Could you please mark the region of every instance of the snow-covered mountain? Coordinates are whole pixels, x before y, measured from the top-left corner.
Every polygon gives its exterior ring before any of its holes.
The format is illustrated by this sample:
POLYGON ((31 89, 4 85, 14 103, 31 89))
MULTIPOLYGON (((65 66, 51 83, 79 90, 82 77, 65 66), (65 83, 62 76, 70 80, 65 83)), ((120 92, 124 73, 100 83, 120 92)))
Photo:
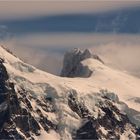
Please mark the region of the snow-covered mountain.
POLYGON ((91 54, 89 50, 81 51, 76 49, 66 54, 64 58, 64 66, 61 74, 63 77, 56 76, 43 71, 39 70, 32 66, 25 63, 15 56, 10 51, 0 46, 0 121, 0 139, 22 139, 51 140, 92 139, 119 139, 123 140, 126 139, 138 139, 140 134, 140 79, 134 77, 122 72, 108 67, 104 63, 97 55, 91 54))

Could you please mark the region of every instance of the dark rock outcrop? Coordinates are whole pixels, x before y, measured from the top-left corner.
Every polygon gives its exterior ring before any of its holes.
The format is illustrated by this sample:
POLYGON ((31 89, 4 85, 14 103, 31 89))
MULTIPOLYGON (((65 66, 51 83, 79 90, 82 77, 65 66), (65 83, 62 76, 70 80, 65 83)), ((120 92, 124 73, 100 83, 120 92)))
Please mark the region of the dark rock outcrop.
POLYGON ((30 139, 34 139, 32 135, 36 135, 36 136, 40 135, 40 126, 42 126, 47 133, 50 129, 56 130, 57 126, 47 118, 47 116, 43 114, 39 108, 35 110, 33 108, 31 102, 30 104, 30 100, 34 100, 38 106, 39 107, 43 110, 47 112, 54 112, 55 110, 52 104, 53 104, 51 100, 45 98, 47 97, 42 97, 42 99, 40 100, 36 98, 32 97, 34 96, 25 90, 26 89, 21 88, 20 87, 18 91, 15 91, 15 84, 9 81, 9 77, 5 67, 3 64, 4 60, 0 60, 0 139, 8 139, 12 140, 17 139, 24 139, 28 138, 30 139), (40 117, 37 120, 34 114, 34 113, 40 117))
POLYGON ((75 49, 69 52, 68 52, 64 55, 63 66, 61 73, 61 76, 64 77, 89 77, 92 73, 92 71, 87 67, 89 66, 82 66, 84 65, 80 62, 86 59, 91 58, 96 59, 103 63, 103 62, 97 55, 93 54, 87 49, 86 49, 83 51, 80 50, 76 48, 75 49))
MULTIPOLYGON (((138 131, 138 130, 134 124, 130 121, 126 114, 122 114, 119 110, 114 104, 114 101, 108 98, 102 97, 101 98, 100 102, 96 105, 99 108, 98 117, 95 117, 88 109, 84 103, 79 101, 77 96, 76 91, 72 90, 69 94, 68 99, 68 104, 72 111, 73 111, 78 114, 81 119, 82 123, 82 126, 77 130, 73 134, 73 139, 77 140, 78 139, 120 139, 120 135, 124 133, 126 129, 126 131, 131 131, 135 134, 138 134, 137 137, 139 137, 138 131), (102 131, 102 128, 104 128, 106 132, 106 134, 105 135, 102 131)), ((130 136, 131 138, 131 133, 130 136)))

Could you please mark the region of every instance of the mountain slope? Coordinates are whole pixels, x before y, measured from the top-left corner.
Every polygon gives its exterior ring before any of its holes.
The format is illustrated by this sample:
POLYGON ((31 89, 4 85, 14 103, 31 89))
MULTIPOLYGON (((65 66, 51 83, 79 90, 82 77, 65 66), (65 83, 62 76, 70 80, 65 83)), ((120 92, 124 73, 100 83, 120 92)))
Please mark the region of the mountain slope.
MULTIPOLYGON (((55 76, 46 72, 41 71, 32 66, 25 63, 2 47, 0 48, 1 66, 0 64, 2 79, 0 85, 2 89, 0 93, 1 100, 0 105, 0 120, 2 120, 0 138, 5 139, 52 139, 103 139, 135 139, 139 137, 139 133, 140 121, 139 117, 140 112, 139 108, 140 100, 140 87, 139 89, 140 80, 127 74, 110 68, 94 57, 86 57, 77 63, 80 63, 81 68, 86 66, 92 73, 86 78, 79 77, 71 78, 55 76), (8 114, 7 119, 5 116, 8 114)), ((74 53, 73 51, 69 53, 74 53)))

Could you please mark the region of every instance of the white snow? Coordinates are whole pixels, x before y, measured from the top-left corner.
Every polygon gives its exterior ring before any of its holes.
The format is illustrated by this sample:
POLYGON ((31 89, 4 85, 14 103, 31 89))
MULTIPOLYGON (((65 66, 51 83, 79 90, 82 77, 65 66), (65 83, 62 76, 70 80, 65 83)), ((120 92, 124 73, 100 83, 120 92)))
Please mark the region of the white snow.
MULTIPOLYGON (((85 59, 82 63, 90 68, 94 73, 88 78, 66 78, 53 75, 43 71, 39 70, 34 67, 23 62, 18 58, 17 58, 0 47, 0 57, 5 58, 5 65, 9 74, 10 74, 11 80, 20 86, 23 86, 37 96, 44 94, 46 94, 46 96, 50 96, 54 97, 55 101, 55 105, 58 110, 57 116, 54 116, 50 117, 52 120, 56 118, 62 119, 64 121, 60 121, 60 125, 65 124, 64 129, 63 127, 63 132, 68 139, 69 135, 68 132, 72 130, 68 127, 67 123, 73 122, 75 123, 71 127, 79 126, 79 122, 76 119, 78 116, 71 111, 68 110, 67 106, 67 102, 65 99, 69 90, 73 89, 77 91, 79 99, 83 98, 86 105, 89 109, 93 110, 93 107, 96 102, 96 94, 102 89, 106 89, 114 93, 109 97, 114 100, 117 99, 115 94, 119 97, 119 100, 123 102, 128 105, 119 105, 123 112, 127 113, 131 119, 136 125, 140 126, 140 99, 140 84, 140 79, 137 78, 120 71, 108 67, 97 60, 93 59, 85 59), (48 85, 49 85, 55 89, 49 88, 49 92, 47 91, 48 85), (128 110, 128 107, 132 109, 132 110, 128 110)), ((51 134, 55 132, 50 132, 50 134, 46 133, 47 132, 42 131, 42 136, 37 138, 42 140, 47 138, 53 140, 59 138, 58 134, 54 134, 55 138, 51 134)), ((127 135, 125 133, 122 137, 127 135)))
POLYGON ((59 134, 52 130, 48 133, 46 131, 42 130, 41 133, 41 135, 37 137, 33 137, 36 139, 34 140, 60 140, 60 138, 59 134))
POLYGON ((101 132, 105 135, 109 134, 108 133, 108 132, 104 127, 100 127, 101 132))
POLYGON ((120 137, 120 140, 136 140, 137 139, 134 133, 135 132, 133 132, 128 128, 130 128, 129 124, 126 129, 126 131, 125 129, 123 133, 120 137))

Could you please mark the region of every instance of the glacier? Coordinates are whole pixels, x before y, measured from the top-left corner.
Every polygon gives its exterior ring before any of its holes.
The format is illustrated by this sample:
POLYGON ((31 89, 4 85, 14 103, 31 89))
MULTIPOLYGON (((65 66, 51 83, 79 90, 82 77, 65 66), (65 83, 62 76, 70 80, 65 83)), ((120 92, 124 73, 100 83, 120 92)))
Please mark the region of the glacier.
POLYGON ((140 85, 140 79, 132 76, 125 72, 125 73, 107 66, 97 55, 93 54, 88 50, 83 51, 75 49, 67 53, 64 58, 64 64, 60 77, 40 70, 24 62, 2 46, 0 48, 0 57, 2 61, 0 63, 0 76, 1 80, 0 85, 0 135, 0 139, 23 139, 44 140, 48 139, 55 140, 98 139, 122 139, 120 140, 129 139, 136 139, 140 138, 140 85), (81 74, 81 70, 83 69, 81 74))

